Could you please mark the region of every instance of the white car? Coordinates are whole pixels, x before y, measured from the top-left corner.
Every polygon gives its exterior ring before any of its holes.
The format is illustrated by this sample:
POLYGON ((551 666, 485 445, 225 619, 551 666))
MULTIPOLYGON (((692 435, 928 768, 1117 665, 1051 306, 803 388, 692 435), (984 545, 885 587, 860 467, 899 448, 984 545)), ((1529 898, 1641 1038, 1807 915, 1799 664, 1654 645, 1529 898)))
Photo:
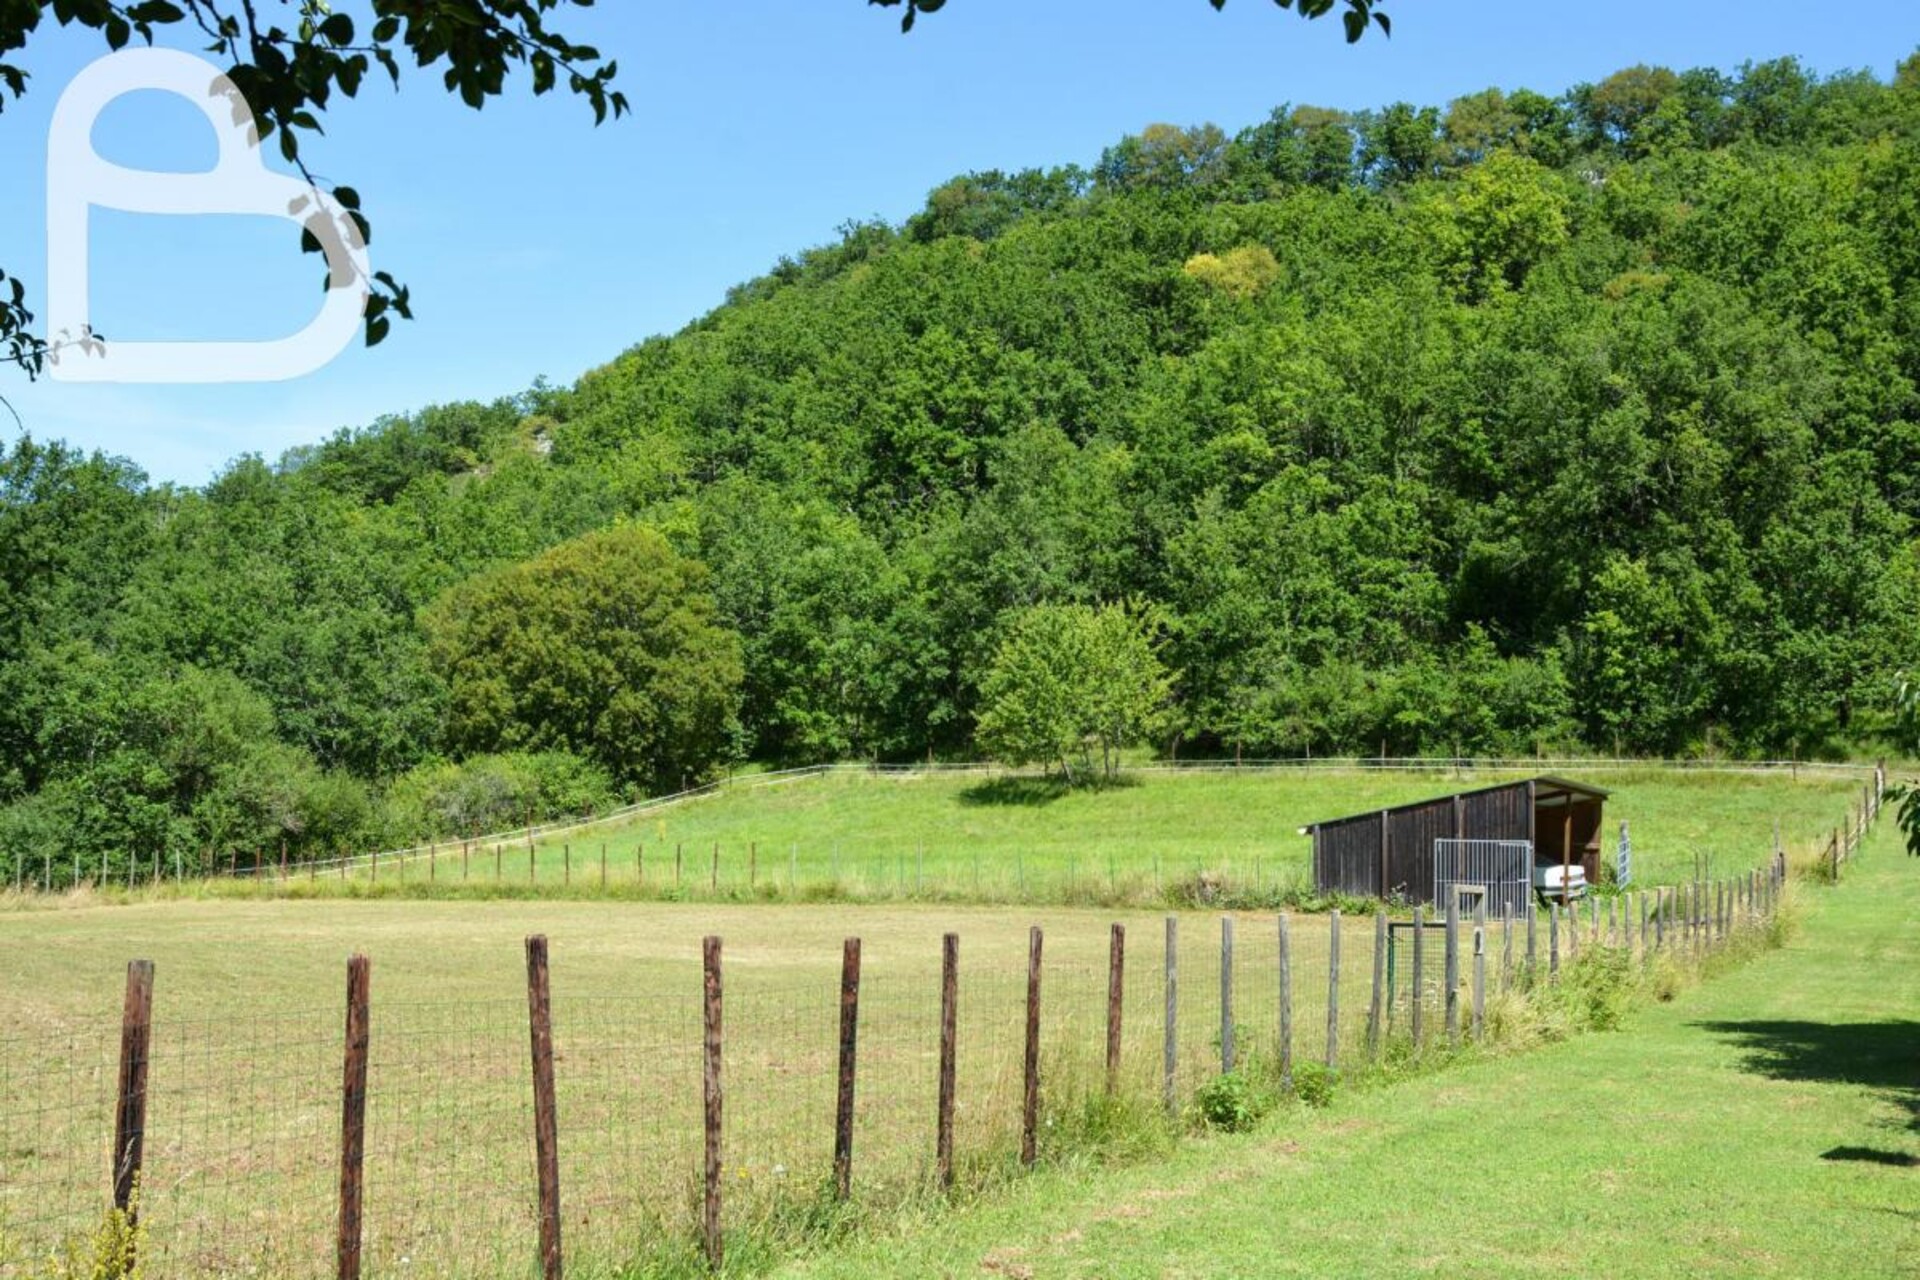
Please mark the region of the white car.
POLYGON ((1536 865, 1533 875, 1533 886, 1536 893, 1542 900, 1564 902, 1584 897, 1589 889, 1584 866, 1576 862, 1567 868, 1558 864, 1536 865))

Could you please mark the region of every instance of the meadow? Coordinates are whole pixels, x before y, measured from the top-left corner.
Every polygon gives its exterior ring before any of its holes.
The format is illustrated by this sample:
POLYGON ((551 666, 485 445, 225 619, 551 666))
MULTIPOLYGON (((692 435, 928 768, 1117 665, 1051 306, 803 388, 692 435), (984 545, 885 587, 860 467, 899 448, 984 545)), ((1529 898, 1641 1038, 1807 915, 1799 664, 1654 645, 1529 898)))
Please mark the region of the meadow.
MULTIPOLYGON (((1050 905, 1046 889, 1109 855, 1138 883, 1154 857, 1207 848, 1200 865, 1222 867, 1291 845, 1264 874, 1299 877, 1305 868, 1295 822, 1435 791, 1448 779, 1380 774, 1143 774, 1134 786, 1009 800, 1005 778, 838 775, 728 790, 608 832, 609 855, 680 842, 728 849, 759 840, 837 850, 842 878, 862 867, 884 897, 889 851, 911 846, 929 878, 969 874, 972 847, 992 849, 1001 874, 981 882, 1007 902, 638 901, 638 879, 601 893, 574 845, 570 887, 545 874, 561 853, 545 846, 535 888, 399 879, 271 882, 13 898, 0 922, 0 1274, 11 1275, 96 1215, 109 1136, 123 966, 137 956, 158 967, 146 1217, 154 1275, 318 1275, 331 1257, 345 957, 373 957, 368 1245, 371 1274, 508 1274, 531 1257, 534 1226, 523 938, 551 938, 563 1185, 573 1274, 690 1238, 700 1147, 700 939, 718 934, 726 946, 729 1227, 750 1243, 798 1212, 816 1228, 830 1148, 840 942, 857 934, 865 946, 855 1195, 864 1212, 925 1196, 932 1152, 942 933, 961 936, 957 1149, 963 1190, 990 1187, 1014 1174, 1029 925, 1044 929, 1044 1153, 1070 1153, 1086 1136, 1085 1103, 1101 1076, 1110 923, 1127 927, 1122 1093, 1155 1110, 1161 1089, 1166 910, 1050 905), (1030 875, 1025 903, 1004 873, 1010 848, 1030 875)), ((1634 831, 1645 882, 1685 874, 1699 852, 1723 875, 1760 864, 1778 818, 1789 841, 1807 848, 1844 814, 1853 781, 1641 771, 1606 777, 1634 831)), ((1362 1064, 1375 922, 1368 917, 1293 916, 1294 1047, 1300 1062, 1325 1060, 1331 931, 1341 931, 1337 1055, 1351 1070, 1362 1064)), ((1177 1094, 1183 1105, 1220 1069, 1222 913, 1177 911, 1177 1094)), ((1241 1054, 1270 1055, 1277 1035, 1278 945, 1271 912, 1237 912, 1232 1006, 1241 1054)), ((772 859, 760 896, 784 894, 772 859)), ((722 882, 721 898, 748 898, 739 882, 722 882)))
MULTIPOLYGON (((712 794, 632 817, 551 835, 450 843, 375 867, 369 859, 281 882, 268 865, 267 892, 558 893, 607 891, 638 897, 884 901, 914 900, 1136 906, 1191 904, 1202 876, 1242 906, 1313 905, 1310 840, 1299 831, 1311 822, 1510 779, 1515 772, 1354 768, 1246 770, 1136 769, 1110 788, 1071 788, 1031 775, 966 771, 869 772, 853 769, 793 778, 746 776, 712 794)), ((1605 767, 1568 770, 1579 780, 1610 789, 1603 844, 1609 866, 1620 821, 1630 824, 1637 884, 1670 884, 1750 865, 1771 849, 1777 832, 1792 857, 1811 857, 1859 795, 1864 774, 1605 767)))
POLYGON ((891 1230, 779 1270, 792 1280, 979 1275, 1157 1280, 1170 1275, 1309 1277, 1409 1274, 1517 1278, 1568 1276, 1890 1280, 1913 1276, 1920 1247, 1913 1188, 1920 1161, 1920 1080, 1914 1069, 1920 1010, 1913 976, 1920 954, 1920 862, 1903 855, 1891 823, 1883 824, 1838 889, 1804 890, 1788 942, 1665 1002, 1638 1006, 1617 1033, 1582 1036, 1523 1054, 1493 1054, 1444 1073, 1342 1098, 1325 1111, 1292 1110, 1250 1134, 1209 1137, 1124 1169, 1082 1162, 1048 1171, 958 1215, 904 1220, 891 1230))

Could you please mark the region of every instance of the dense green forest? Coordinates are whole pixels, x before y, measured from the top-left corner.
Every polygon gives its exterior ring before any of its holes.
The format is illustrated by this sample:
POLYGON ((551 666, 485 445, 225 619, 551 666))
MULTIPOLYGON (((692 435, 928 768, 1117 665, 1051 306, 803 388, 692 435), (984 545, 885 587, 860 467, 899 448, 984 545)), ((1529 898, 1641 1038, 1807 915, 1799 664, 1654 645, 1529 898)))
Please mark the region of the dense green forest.
POLYGON ((480 827, 680 785, 733 761, 970 756, 992 655, 1036 606, 1118 605, 1148 633, 1173 690, 1152 731, 1158 751, 1260 754, 1594 751, 1819 755, 1880 748, 1902 671, 1920 665, 1920 400, 1920 60, 1885 84, 1864 73, 1817 77, 1790 59, 1723 72, 1636 67, 1557 97, 1489 89, 1440 108, 1400 104, 1360 114, 1287 106, 1239 132, 1155 124, 1083 167, 956 177, 902 225, 848 223, 837 241, 783 262, 676 335, 648 340, 570 386, 388 419, 271 460, 243 457, 200 490, 152 484, 128 462, 22 439, 0 461, 0 859, 207 859, 286 844, 295 856, 480 827))

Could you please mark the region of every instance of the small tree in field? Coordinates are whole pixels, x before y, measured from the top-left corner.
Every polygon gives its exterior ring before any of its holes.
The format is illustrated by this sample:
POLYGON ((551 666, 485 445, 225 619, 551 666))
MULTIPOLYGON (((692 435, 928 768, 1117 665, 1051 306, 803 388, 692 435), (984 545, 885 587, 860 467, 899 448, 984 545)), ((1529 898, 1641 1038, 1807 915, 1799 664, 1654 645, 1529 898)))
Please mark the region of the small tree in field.
POLYGON ((1173 677, 1159 660, 1150 621, 1117 606, 1041 605, 1023 611, 1011 621, 982 683, 983 705, 976 729, 978 743, 990 756, 1011 763, 1057 765, 1069 782, 1074 780, 1076 760, 1083 776, 1093 772, 1092 753, 1097 745, 1103 778, 1115 776, 1120 750, 1152 733, 1166 713, 1173 677))

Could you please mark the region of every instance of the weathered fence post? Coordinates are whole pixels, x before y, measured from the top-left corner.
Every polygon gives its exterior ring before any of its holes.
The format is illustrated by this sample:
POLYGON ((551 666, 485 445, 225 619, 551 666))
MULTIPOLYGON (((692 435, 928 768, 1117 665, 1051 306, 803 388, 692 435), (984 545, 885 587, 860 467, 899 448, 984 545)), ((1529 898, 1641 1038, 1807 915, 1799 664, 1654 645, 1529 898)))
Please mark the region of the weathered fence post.
POLYGON ((956 933, 946 933, 943 938, 940 1036, 936 1133, 936 1180, 943 1191, 951 1188, 953 1181, 953 1124, 957 1019, 957 990, 959 939, 956 933))
POLYGON ((1328 992, 1326 1065, 1330 1072, 1337 1070, 1338 1040, 1340 944, 1341 921, 1340 912, 1337 908, 1330 912, 1329 988, 1328 992))
POLYGON ((1367 1045, 1370 1058, 1377 1060, 1382 1050, 1384 1014, 1384 989, 1387 930, 1387 919, 1383 903, 1380 910, 1376 911, 1371 994, 1367 1027, 1367 1045))
POLYGON ((1418 1052, 1424 1045, 1424 952, 1425 918, 1424 905, 1416 905, 1413 914, 1411 977, 1412 994, 1411 1005, 1411 1032, 1414 1049, 1418 1052))
POLYGON ((570 887, 571 875, 570 843, 563 842, 563 886, 570 887))
POLYGON ((1559 904, 1550 901, 1548 905, 1549 937, 1549 975, 1557 978, 1560 966, 1560 920, 1561 908, 1559 904))
POLYGON ((1030 930, 1030 943, 1027 988, 1025 1053, 1023 1067, 1023 1090, 1021 1163, 1030 1168, 1035 1162, 1037 1151, 1037 1119, 1040 1083, 1041 994, 1043 930, 1034 925, 1030 930))
POLYGON ((1230 1073, 1234 1068, 1233 959, 1234 932, 1232 916, 1223 916, 1221 920, 1220 987, 1220 1042, 1222 1074, 1230 1073))
POLYGON ((717 894, 720 862, 720 844, 716 841, 713 846, 710 879, 710 892, 717 894))
POLYGON ((1177 945, 1178 918, 1170 915, 1165 918, 1163 1078, 1164 1106, 1172 1114, 1176 1109, 1177 1044, 1177 1005, 1178 983, 1177 945))
POLYGON ((1121 1065, 1124 986, 1125 926, 1115 922, 1110 929, 1110 944, 1106 1054, 1106 1089, 1109 1096, 1117 1095, 1121 1065))
POLYGON ((844 940, 840 996, 840 1012, 834 1155, 835 1193, 842 1202, 850 1198, 855 1111, 855 1089, 857 1064, 858 1012, 861 972, 861 940, 857 937, 844 940))
POLYGON ((1290 920, 1285 912, 1278 915, 1278 1051, 1281 1083, 1284 1088, 1291 1088, 1293 1081, 1293 1020, 1290 933, 1290 920))
POLYGON ((1473 938, 1472 1017, 1471 1029, 1472 1037, 1477 1043, 1483 1038, 1485 1002, 1485 956, 1486 906, 1484 896, 1477 902, 1473 938))
POLYGON ((113 1191, 115 1207, 131 1216, 137 1213, 136 1192, 143 1161, 146 1122, 154 967, 152 961, 136 960, 129 963, 125 984, 113 1155, 113 1191))
POLYGON ((526 939, 529 1012, 539 1217, 540 1266, 544 1280, 560 1280, 562 1269, 561 1224, 557 1143, 557 1129, 547 939, 541 934, 526 939))
POLYGON ((1513 906, 1511 902, 1503 904, 1503 929, 1500 985, 1503 992, 1511 987, 1513 964, 1513 906))
POLYGON ((1530 985, 1535 980, 1537 965, 1537 932, 1538 908, 1530 896, 1527 901, 1526 928, 1526 958, 1527 978, 1530 985))
POLYGON ((702 1227, 703 1249, 710 1268, 719 1271, 724 1259, 722 1220, 724 1119, 722 938, 710 935, 703 939, 703 1115, 704 1145, 702 1227))
POLYGON ((346 1002, 340 1158, 339 1209, 336 1246, 337 1280, 360 1280, 364 1217, 362 1211, 368 1060, 370 1036, 370 960, 361 954, 349 959, 346 1002))
POLYGON ((1460 1036, 1460 1026, 1458 1005, 1460 980, 1459 961, 1459 932, 1460 918, 1458 893, 1452 893, 1445 905, 1444 964, 1445 997, 1444 1006, 1446 1032, 1450 1048, 1458 1048, 1460 1036))

